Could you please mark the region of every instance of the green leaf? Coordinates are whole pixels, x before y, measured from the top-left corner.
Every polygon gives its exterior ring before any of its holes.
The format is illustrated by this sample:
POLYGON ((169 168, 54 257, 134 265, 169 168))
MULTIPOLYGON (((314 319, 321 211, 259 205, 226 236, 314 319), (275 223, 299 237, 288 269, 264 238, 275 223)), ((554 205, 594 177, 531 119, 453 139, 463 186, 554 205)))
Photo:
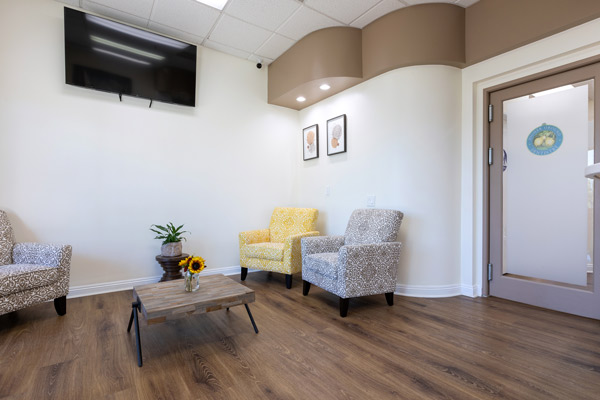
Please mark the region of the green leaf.
POLYGON ((168 243, 179 242, 182 240, 188 240, 182 236, 185 233, 190 233, 186 231, 181 231, 184 225, 183 224, 177 227, 171 222, 169 222, 164 226, 155 224, 151 225, 150 230, 158 235, 155 239, 164 239, 164 243, 168 243))
POLYGON ((152 225, 154 226, 158 229, 165 232, 168 232, 168 229, 163 226, 159 225, 152 225))

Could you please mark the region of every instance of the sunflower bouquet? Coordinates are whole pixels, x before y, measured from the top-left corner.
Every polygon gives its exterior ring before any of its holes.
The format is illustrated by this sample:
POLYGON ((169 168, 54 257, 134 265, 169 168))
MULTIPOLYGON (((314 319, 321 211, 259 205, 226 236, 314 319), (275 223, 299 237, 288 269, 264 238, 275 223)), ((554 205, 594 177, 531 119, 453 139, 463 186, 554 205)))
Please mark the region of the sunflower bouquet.
POLYGON ((179 266, 183 268, 185 284, 185 290, 190 292, 199 289, 199 283, 198 274, 206 268, 205 261, 202 257, 192 255, 184 259, 179 262, 179 266))
POLYGON ((179 262, 179 267, 183 267, 184 273, 188 272, 192 274, 200 273, 205 267, 205 260, 201 257, 192 255, 184 259, 179 262))

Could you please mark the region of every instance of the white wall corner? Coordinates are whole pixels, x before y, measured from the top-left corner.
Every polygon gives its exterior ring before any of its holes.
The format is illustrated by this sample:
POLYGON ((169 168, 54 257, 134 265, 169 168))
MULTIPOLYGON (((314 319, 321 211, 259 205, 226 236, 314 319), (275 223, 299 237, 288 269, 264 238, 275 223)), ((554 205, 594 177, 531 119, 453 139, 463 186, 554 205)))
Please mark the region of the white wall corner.
MULTIPOLYGON (((158 282, 162 276, 153 276, 151 277, 139 278, 133 279, 78 286, 72 286, 69 290, 68 298, 73 298, 101 294, 127 290, 131 290, 135 286, 149 284, 158 282)), ((202 272, 202 275, 212 275, 216 274, 231 275, 240 274, 240 266, 229 266, 231 267, 213 268, 209 268, 202 272)), ((249 270, 250 273, 255 271, 249 270)))
POLYGON ((395 294, 405 296, 411 297, 434 298, 452 297, 463 294, 462 286, 460 284, 452 285, 409 285, 397 284, 395 294))

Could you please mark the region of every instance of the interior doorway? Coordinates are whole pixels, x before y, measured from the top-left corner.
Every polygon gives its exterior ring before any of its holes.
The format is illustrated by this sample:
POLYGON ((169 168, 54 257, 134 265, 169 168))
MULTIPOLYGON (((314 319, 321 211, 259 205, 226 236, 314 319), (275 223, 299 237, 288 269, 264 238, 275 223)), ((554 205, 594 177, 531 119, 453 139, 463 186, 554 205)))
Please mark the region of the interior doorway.
POLYGON ((489 260, 488 269, 489 295, 583 316, 600 319, 600 279, 599 266, 600 214, 593 211, 600 206, 599 182, 585 178, 584 171, 587 166, 599 161, 600 130, 595 121, 599 113, 598 88, 600 76, 600 62, 490 92, 489 145, 489 260))

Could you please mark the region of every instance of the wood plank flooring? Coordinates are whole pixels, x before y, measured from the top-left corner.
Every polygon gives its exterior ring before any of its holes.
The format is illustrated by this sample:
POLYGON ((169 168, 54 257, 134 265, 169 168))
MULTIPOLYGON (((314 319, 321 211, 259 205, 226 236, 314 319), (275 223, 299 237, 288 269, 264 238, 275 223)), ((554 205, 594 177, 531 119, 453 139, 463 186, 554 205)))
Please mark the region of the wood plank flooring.
POLYGON ((0 399, 127 399, 523 399, 598 399, 600 395, 600 322, 493 298, 468 298, 424 299, 396 296, 394 306, 388 306, 383 295, 351 300, 348 318, 339 318, 338 298, 313 285, 308 296, 302 296, 301 278, 296 274, 292 290, 285 289, 284 275, 257 272, 249 274, 244 284, 256 291, 256 302, 249 304, 261 333, 255 335, 244 306, 141 327, 144 367, 137 368, 134 335, 126 332, 133 292, 127 291, 68 300, 66 317, 57 317, 52 302, 0 316, 0 399))

